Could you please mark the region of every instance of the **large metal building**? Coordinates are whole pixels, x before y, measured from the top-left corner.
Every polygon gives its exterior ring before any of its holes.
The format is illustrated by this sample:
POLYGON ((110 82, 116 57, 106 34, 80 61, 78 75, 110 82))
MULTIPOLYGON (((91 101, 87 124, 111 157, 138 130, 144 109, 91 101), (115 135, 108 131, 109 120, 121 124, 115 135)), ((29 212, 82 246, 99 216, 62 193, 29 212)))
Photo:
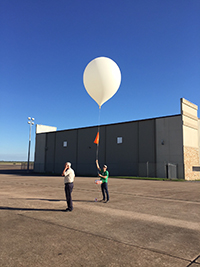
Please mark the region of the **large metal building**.
MULTIPOLYGON (((198 107, 192 103, 183 98, 181 100, 181 112, 179 115, 160 117, 156 118, 105 125, 101 125, 100 130, 99 159, 100 165, 107 164, 111 176, 131 176, 169 178, 176 178, 190 180, 200 179, 200 121, 197 115, 198 107)), ((94 141, 97 131, 97 126, 58 131, 51 127, 40 126, 36 131, 35 164, 34 168, 35 172, 61 173, 64 167, 65 161, 70 161, 76 174, 80 176, 96 176, 97 173, 95 161, 96 157, 96 145, 94 141)))

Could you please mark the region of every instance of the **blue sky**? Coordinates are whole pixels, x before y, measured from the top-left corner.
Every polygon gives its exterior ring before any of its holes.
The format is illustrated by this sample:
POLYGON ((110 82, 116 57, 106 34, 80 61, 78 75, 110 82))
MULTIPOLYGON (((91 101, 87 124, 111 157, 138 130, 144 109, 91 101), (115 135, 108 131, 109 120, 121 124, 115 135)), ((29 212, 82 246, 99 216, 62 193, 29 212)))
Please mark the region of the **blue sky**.
MULTIPOLYGON (((0 160, 27 160, 29 131, 27 120, 28 116, 34 117, 36 124, 55 126, 60 130, 98 125, 99 112, 98 105, 87 93, 83 84, 83 73, 86 66, 93 58, 104 56, 112 59, 119 65, 122 75, 122 83, 117 93, 102 106, 100 124, 106 124, 157 117, 178 114, 180 113, 180 98, 184 97, 200 107, 200 0, 139 0, 103 0, 99 1, 91 0, 8 0, 0 0, 0 7, 0 132, 0 160)), ((31 151, 31 161, 34 157, 35 135, 35 126, 33 129, 31 151)))

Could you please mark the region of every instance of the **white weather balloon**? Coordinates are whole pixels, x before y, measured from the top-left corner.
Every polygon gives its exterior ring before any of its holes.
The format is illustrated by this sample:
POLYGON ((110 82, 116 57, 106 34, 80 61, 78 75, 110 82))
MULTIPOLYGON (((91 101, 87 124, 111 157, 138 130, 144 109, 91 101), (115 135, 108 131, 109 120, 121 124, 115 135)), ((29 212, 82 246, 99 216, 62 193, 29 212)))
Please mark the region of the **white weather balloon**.
POLYGON ((120 70, 118 66, 114 61, 109 58, 105 57, 98 57, 91 61, 86 67, 84 71, 83 78, 83 82, 86 90, 91 97, 96 101, 99 106, 99 108, 116 93, 120 85, 121 81, 121 74, 120 70))

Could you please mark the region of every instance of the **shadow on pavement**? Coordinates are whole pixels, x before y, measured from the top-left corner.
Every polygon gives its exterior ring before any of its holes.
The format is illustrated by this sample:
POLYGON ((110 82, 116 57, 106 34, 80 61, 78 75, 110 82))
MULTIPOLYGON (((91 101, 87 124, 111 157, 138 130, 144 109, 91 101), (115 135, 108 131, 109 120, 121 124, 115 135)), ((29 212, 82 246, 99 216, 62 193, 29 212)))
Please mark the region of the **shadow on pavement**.
MULTIPOLYGON (((64 199, 48 199, 34 198, 26 198, 26 200, 39 200, 44 201, 57 202, 62 201, 66 202, 66 200, 64 199)), ((96 201, 86 200, 76 200, 72 199, 73 202, 94 202, 96 201)))
POLYGON ((65 201, 67 200, 61 199, 63 200, 57 199, 48 199, 34 198, 26 198, 26 200, 38 200, 47 201, 54 202, 65 201))
POLYGON ((31 208, 24 208, 8 207, 4 207, 0 206, 0 210, 7 210, 22 211, 53 211, 62 212, 66 210, 67 209, 47 209, 31 208))

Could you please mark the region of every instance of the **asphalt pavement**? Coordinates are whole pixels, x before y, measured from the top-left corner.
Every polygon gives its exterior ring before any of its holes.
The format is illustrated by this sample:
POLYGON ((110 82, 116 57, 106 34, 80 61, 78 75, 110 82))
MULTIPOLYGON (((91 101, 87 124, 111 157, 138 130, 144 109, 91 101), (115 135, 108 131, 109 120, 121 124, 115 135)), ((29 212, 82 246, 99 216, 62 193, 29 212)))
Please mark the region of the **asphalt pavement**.
POLYGON ((65 212, 66 204, 64 192, 63 177, 59 176, 43 176, 25 172, 0 171, 0 266, 4 267, 33 266, 50 266, 54 267, 75 266, 125 266, 160 267, 164 266, 177 267, 200 267, 200 182, 149 181, 141 180, 118 179, 110 178, 108 186, 110 195, 110 202, 106 203, 100 202, 101 198, 100 186, 93 183, 98 177, 76 177, 72 196, 75 209, 71 212, 65 212))

